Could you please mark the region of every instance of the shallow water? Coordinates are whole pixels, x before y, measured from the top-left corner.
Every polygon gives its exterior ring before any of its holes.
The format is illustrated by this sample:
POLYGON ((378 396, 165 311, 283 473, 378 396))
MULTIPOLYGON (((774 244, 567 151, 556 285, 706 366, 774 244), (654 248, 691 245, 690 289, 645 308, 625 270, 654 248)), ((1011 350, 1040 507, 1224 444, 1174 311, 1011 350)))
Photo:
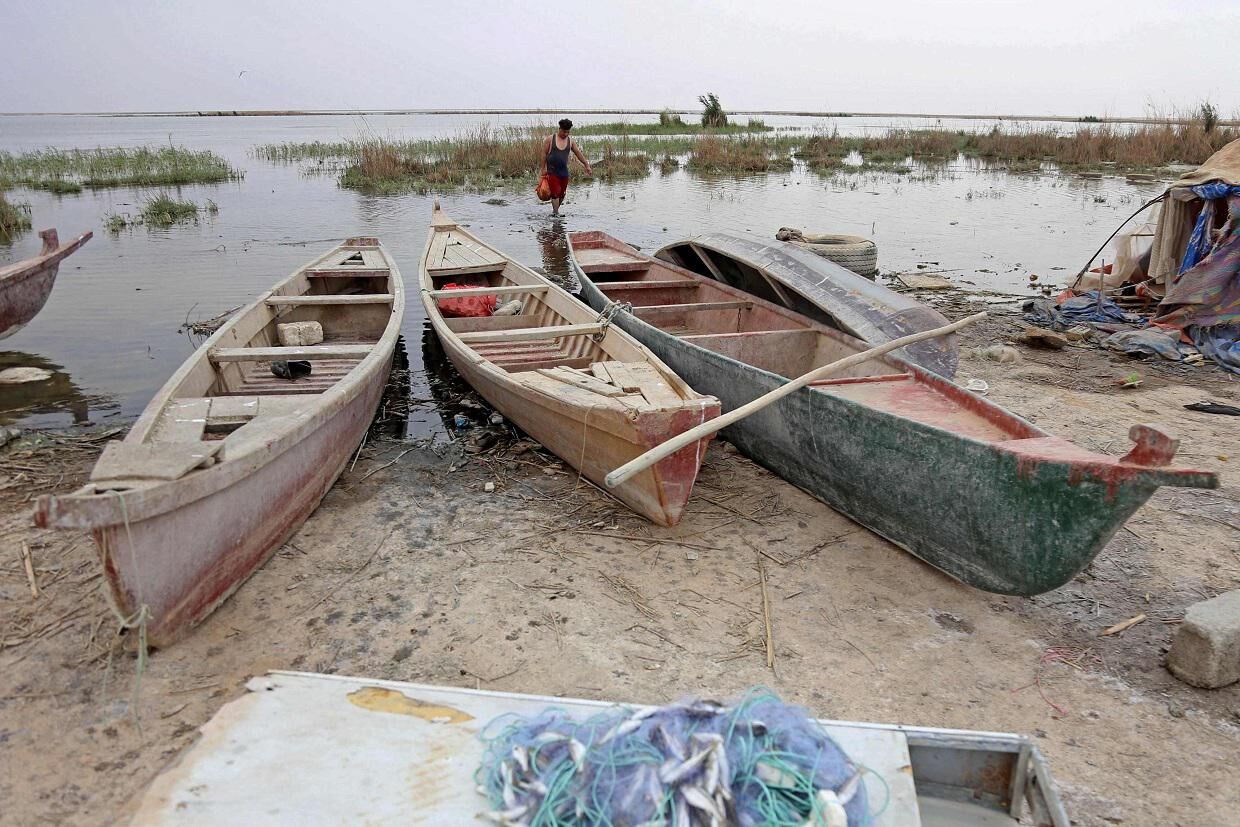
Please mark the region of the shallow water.
MULTIPOLYGON (((370 196, 339 188, 334 178, 249 157, 250 147, 268 142, 348 139, 362 131, 400 138, 452 135, 479 122, 533 124, 547 119, 523 116, 408 115, 288 117, 168 117, 0 116, 0 150, 156 144, 167 143, 214 150, 246 172, 242 182, 178 188, 180 197, 219 205, 218 214, 197 224, 109 233, 101 226, 106 213, 138 212, 153 190, 117 189, 62 196, 14 189, 8 197, 31 203, 35 228, 56 227, 64 239, 91 228, 96 237, 64 263, 48 304, 29 326, 0 344, 0 368, 26 364, 55 370, 55 379, 35 385, 0 387, 0 424, 47 426, 132 420, 199 340, 177 331, 184 321, 208 318, 240 305, 348 235, 378 235, 401 267, 410 298, 403 327, 412 369, 411 396, 431 398, 423 365, 423 310, 414 290, 432 197, 422 195, 370 196)), ((863 173, 825 177, 803 170, 739 178, 704 179, 682 170, 630 183, 572 182, 563 220, 553 221, 531 188, 439 196, 447 213, 521 262, 559 274, 566 273, 564 232, 599 228, 647 250, 692 234, 720 229, 772 238, 779 226, 863 235, 876 240, 883 273, 923 269, 979 289, 1028 295, 1030 273, 1057 283, 1076 271, 1120 222, 1163 187, 1161 183, 1131 184, 1119 176, 1089 179, 1050 172, 1014 175, 962 161, 940 170, 915 168, 911 175, 863 173), (506 205, 485 204, 491 198, 506 199, 506 205)), ((990 123, 766 117, 767 124, 811 130, 836 126, 845 134, 899 127, 990 128, 990 123)), ((35 254, 40 244, 32 231, 0 251, 0 265, 35 254)), ((423 432, 443 427, 432 404, 411 413, 410 431, 423 432)), ((614 116, 580 116, 578 122, 617 120, 614 116)))

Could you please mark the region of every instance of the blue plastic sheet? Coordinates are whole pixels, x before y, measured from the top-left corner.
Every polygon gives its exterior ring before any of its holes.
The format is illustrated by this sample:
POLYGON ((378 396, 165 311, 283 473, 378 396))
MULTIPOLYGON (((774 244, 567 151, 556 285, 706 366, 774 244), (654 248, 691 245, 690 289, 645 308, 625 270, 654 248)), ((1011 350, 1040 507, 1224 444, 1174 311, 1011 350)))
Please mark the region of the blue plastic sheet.
POLYGON ((1240 186, 1233 186, 1218 181, 1192 187, 1192 191, 1205 202, 1191 235, 1178 273, 1182 274, 1198 264, 1210 251, 1211 247, 1208 230, 1213 223, 1218 200, 1234 195, 1240 195, 1240 186))
POLYGON ((1208 358, 1213 360, 1230 372, 1240 374, 1240 323, 1211 326, 1207 327, 1191 325, 1184 330, 1196 345, 1199 351, 1208 358))
POLYGON ((1089 322, 1134 324, 1139 325, 1144 324, 1142 317, 1123 311, 1115 302, 1105 298, 1099 303, 1097 291, 1091 291, 1057 304, 1051 299, 1039 299, 1025 304, 1025 319, 1035 324, 1061 330, 1089 322))

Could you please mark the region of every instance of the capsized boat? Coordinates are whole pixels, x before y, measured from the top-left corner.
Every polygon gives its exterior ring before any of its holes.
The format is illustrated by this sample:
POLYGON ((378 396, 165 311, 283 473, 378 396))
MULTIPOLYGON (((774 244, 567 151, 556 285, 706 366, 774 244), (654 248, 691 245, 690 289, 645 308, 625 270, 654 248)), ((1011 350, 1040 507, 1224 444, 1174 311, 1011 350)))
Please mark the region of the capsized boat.
MULTIPOLYGON (((489 802, 476 792, 475 773, 489 744, 481 736, 495 719, 533 718, 550 706, 579 721, 616 709, 612 703, 309 673, 272 672, 248 681, 245 694, 224 706, 202 729, 202 737, 150 784, 137 806, 133 827, 182 824, 225 825, 248 821, 258 812, 271 822, 484 825, 498 822, 483 815, 489 802), (376 773, 374 767, 400 754, 402 773, 376 773)), ((1047 761, 1031 737, 1015 734, 843 721, 819 720, 823 729, 856 764, 865 766, 864 782, 872 794, 874 814, 867 827, 1067 827, 1071 824, 1047 761)), ((530 823, 514 813, 509 823, 530 823)))
POLYGON ((369 427, 386 384, 404 310, 404 291, 396 264, 375 238, 353 238, 299 269, 242 310, 204 342, 157 393, 124 440, 107 445, 84 488, 64 496, 41 496, 34 517, 40 526, 91 530, 100 553, 106 581, 117 609, 134 624, 145 622, 150 643, 164 646, 206 617, 301 526, 339 475, 369 427), (316 321, 323 330, 321 344, 281 346, 277 325, 316 321), (309 361, 311 374, 294 379, 278 377, 272 363, 309 361))
MULTIPOLYGON (((606 473, 667 439, 719 415, 719 400, 695 392, 659 359, 610 322, 610 317, 594 313, 564 290, 476 238, 445 215, 435 203, 420 272, 422 297, 427 316, 450 361, 468 383, 503 415, 599 487, 606 473), (441 300, 493 295, 501 303, 520 300, 521 308, 516 314, 448 318, 440 309, 441 300)), ((706 438, 686 447, 609 492, 638 513, 661 525, 675 525, 682 515, 710 439, 706 438)))
MULTIPOLYGON (((1131 515, 1160 486, 1215 488, 1219 481, 1214 473, 1170 467, 1179 441, 1153 425, 1133 426, 1134 448, 1122 457, 1094 453, 1055 436, 917 365, 890 355, 868 360, 839 377, 817 381, 724 430, 725 437, 754 460, 914 555, 971 586, 997 593, 1033 595, 1061 587, 1085 567, 1131 515)), ((581 297, 597 310, 628 303, 632 311, 617 310, 613 321, 656 353, 694 387, 717 396, 730 411, 818 367, 869 348, 864 342, 766 300, 641 253, 602 232, 570 233, 570 264, 581 283, 581 297)))
MULTIPOLYGON (((916 333, 941 327, 949 323, 938 311, 789 242, 753 238, 717 231, 670 244, 656 251, 655 257, 780 305, 849 334, 873 346, 916 333)), ((958 365, 958 337, 954 334, 909 345, 894 354, 949 379, 954 376, 958 365)))
POLYGON ((39 232, 43 243, 39 255, 0 268, 0 340, 12 336, 30 322, 44 306, 54 285, 60 262, 92 238, 93 233, 89 231, 62 246, 59 242, 57 231, 53 228, 39 232))

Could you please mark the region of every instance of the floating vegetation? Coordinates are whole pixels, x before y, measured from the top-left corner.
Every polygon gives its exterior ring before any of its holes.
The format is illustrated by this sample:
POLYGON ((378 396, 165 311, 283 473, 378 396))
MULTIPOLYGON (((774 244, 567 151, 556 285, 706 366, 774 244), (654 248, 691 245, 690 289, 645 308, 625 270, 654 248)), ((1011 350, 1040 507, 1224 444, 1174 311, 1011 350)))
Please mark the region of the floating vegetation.
POLYGON ((197 222, 201 214, 214 215, 218 213, 218 205, 210 199, 201 208, 193 201, 176 199, 166 193, 161 194, 147 201, 139 214, 135 216, 127 213, 110 213, 104 217, 105 228, 111 232, 115 233, 127 228, 143 225, 155 228, 165 228, 188 222, 197 222))
POLYGON ((15 239, 32 226, 31 209, 29 204, 9 202, 0 191, 0 243, 7 243, 15 239))
POLYGON ((75 149, 47 149, 22 153, 0 152, 0 188, 25 187, 59 193, 76 193, 85 188, 104 188, 128 186, 171 186, 200 183, 218 183, 242 178, 244 174, 212 151, 170 146, 162 147, 75 149))

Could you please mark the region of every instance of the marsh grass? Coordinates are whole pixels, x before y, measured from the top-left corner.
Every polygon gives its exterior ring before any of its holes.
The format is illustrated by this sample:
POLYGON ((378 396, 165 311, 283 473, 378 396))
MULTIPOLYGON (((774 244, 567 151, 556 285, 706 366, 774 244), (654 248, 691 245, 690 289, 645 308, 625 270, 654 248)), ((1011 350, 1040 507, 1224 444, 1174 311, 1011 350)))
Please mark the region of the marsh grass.
POLYGON ((771 172, 791 169, 793 165, 786 143, 780 140, 755 137, 721 138, 714 137, 705 137, 698 140, 689 154, 687 166, 689 170, 700 173, 713 174, 771 172))
POLYGON ((209 198, 201 208, 194 201, 177 199, 165 192, 147 200, 137 215, 125 213, 110 213, 104 216, 105 228, 111 232, 116 233, 124 229, 143 225, 155 228, 167 228, 179 224, 191 222, 197 223, 201 215, 217 215, 219 206, 209 198))
POLYGON ((32 224, 31 208, 29 204, 19 202, 15 203, 8 201, 2 192, 0 192, 0 243, 7 243, 31 228, 32 224))
POLYGON ((53 148, 23 153, 0 152, 0 188, 20 186, 60 193, 77 193, 83 188, 106 188, 128 186, 173 186, 198 183, 218 183, 243 178, 243 173, 209 150, 191 150, 181 147, 147 147, 134 148, 60 149, 53 148))
POLYGON ((658 123, 641 123, 613 122, 575 126, 571 133, 575 136, 585 136, 606 135, 613 136, 636 135, 709 135, 760 133, 774 131, 773 127, 768 126, 760 119, 750 119, 746 124, 730 123, 718 126, 708 126, 686 123, 674 115, 674 120, 664 122, 662 114, 658 123))

